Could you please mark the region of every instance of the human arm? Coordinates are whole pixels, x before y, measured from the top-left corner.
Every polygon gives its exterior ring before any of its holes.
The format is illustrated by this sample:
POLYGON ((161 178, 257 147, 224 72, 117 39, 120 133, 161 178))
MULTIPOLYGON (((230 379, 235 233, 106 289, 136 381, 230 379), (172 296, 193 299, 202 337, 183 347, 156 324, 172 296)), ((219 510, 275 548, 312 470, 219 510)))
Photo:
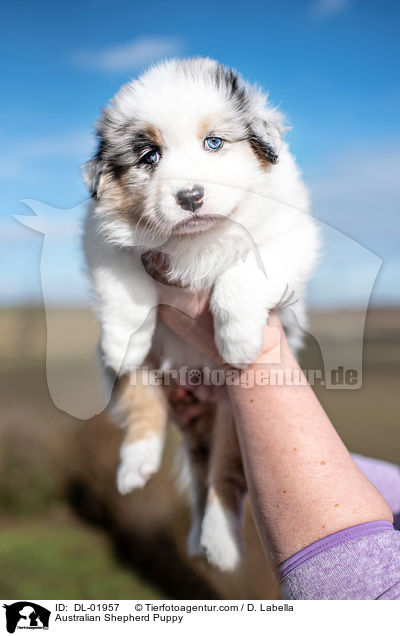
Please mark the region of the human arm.
MULTIPOLYGON (((385 500, 357 467, 309 385, 296 386, 265 384, 246 388, 245 374, 250 374, 260 368, 301 372, 298 364, 289 348, 277 314, 273 313, 265 328, 262 349, 257 361, 242 371, 242 383, 228 387, 229 396, 233 407, 249 491, 258 528, 264 546, 271 545, 279 563, 314 541, 349 526, 376 520, 392 521, 392 514, 385 500), (280 354, 280 363, 270 363, 271 358, 276 359, 276 353, 280 354)), ((216 354, 209 328, 210 321, 204 300, 197 322, 166 305, 161 310, 163 321, 193 340, 195 346, 216 354)))
MULTIPOLYGON (((242 385, 228 387, 230 400, 235 411, 237 429, 253 511, 264 548, 269 551, 271 546, 282 578, 282 594, 287 598, 397 598, 400 594, 400 534, 393 530, 391 510, 385 500, 355 464, 309 386, 282 386, 264 385, 246 389, 246 378, 242 376, 242 385)), ((217 356, 211 330, 206 300, 202 299, 200 315, 196 321, 168 307, 160 309, 163 319, 203 352, 217 356)), ((299 371, 298 365, 290 351, 277 316, 273 314, 265 329, 262 351, 257 364, 250 368, 288 368, 299 371), (281 362, 271 364, 271 358, 276 359, 279 353, 281 362)))

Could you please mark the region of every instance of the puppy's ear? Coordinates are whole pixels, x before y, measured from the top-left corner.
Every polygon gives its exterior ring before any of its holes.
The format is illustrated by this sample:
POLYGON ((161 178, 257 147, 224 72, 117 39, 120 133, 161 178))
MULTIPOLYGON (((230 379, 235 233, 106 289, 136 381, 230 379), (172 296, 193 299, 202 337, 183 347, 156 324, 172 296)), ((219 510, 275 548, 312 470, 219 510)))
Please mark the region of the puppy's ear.
POLYGON ((279 160, 279 153, 282 147, 284 135, 288 129, 283 116, 280 112, 263 104, 263 107, 259 109, 258 117, 248 124, 249 136, 249 142, 253 150, 261 161, 266 164, 276 164, 279 160))
POLYGON ((91 196, 94 200, 98 200, 101 194, 103 177, 104 165, 103 161, 100 158, 96 157, 83 164, 81 168, 82 172, 83 179, 85 183, 89 190, 91 196))
POLYGON ((251 147, 255 153, 262 163, 271 164, 275 164, 279 162, 279 157, 276 150, 269 141, 263 139, 260 135, 256 134, 252 128, 250 128, 249 133, 249 142, 251 147))

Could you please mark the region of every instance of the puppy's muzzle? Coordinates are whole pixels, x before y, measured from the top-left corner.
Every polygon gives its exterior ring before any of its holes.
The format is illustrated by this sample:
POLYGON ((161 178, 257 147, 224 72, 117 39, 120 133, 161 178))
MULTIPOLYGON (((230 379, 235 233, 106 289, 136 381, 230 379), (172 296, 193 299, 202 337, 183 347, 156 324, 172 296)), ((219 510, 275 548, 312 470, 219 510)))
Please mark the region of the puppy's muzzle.
POLYGON ((195 185, 191 188, 183 189, 177 192, 176 197, 177 201, 181 207, 185 210, 191 211, 193 213, 202 206, 203 202, 204 192, 204 188, 199 185, 195 185))

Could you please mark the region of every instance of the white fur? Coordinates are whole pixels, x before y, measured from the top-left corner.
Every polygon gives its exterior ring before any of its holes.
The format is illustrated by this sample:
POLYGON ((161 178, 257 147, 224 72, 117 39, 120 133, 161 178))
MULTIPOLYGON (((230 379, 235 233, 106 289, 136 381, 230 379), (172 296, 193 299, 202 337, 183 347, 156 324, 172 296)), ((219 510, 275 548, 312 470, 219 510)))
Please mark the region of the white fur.
POLYGON ((120 451, 120 462, 117 474, 117 483, 118 489, 121 494, 126 494, 132 490, 143 487, 147 482, 159 469, 163 447, 163 440, 161 436, 151 435, 153 436, 128 444, 123 444, 120 451))
POLYGON ((205 552, 210 563, 225 572, 235 570, 240 561, 241 557, 240 520, 232 514, 233 513, 223 506, 216 496, 207 506, 202 524, 200 542, 201 546, 205 552))

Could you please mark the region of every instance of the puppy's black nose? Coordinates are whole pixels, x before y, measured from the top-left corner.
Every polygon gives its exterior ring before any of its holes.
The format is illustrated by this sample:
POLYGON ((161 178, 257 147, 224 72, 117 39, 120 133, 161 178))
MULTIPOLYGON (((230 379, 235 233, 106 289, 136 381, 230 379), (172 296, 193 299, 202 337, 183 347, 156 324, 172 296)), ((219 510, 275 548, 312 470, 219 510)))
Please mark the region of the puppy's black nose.
POLYGON ((184 189, 179 191, 176 195, 176 198, 179 204, 184 210, 188 210, 194 212, 203 205, 204 189, 201 185, 194 185, 193 188, 184 189))

